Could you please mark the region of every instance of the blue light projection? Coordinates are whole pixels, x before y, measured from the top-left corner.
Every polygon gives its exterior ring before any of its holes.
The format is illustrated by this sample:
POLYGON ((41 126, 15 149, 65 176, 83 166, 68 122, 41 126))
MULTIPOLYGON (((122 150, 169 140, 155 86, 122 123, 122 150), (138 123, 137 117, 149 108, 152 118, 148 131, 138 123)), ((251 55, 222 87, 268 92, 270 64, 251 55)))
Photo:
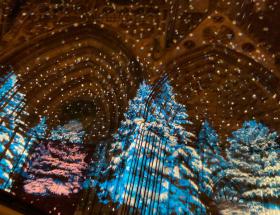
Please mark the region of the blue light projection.
POLYGON ((36 126, 29 131, 24 132, 22 128, 23 123, 20 117, 26 114, 23 109, 25 102, 24 94, 18 92, 18 88, 17 79, 16 75, 12 72, 11 72, 0 79, 1 84, 0 91, 0 139, 1 143, 0 148, 0 189, 3 189, 9 192, 13 182, 12 175, 15 173, 19 173, 26 159, 29 150, 35 140, 38 136, 42 135, 42 128, 41 126, 45 119, 44 119, 36 126))
POLYGON ((242 127, 236 131, 233 132, 231 137, 227 139, 231 144, 229 148, 226 150, 229 161, 229 167, 226 171, 226 175, 239 189, 235 191, 241 202, 247 202, 251 207, 251 211, 260 214, 265 213, 264 211, 267 206, 265 205, 270 205, 270 208, 275 208, 279 207, 280 187, 280 156, 279 158, 280 150, 280 145, 277 139, 280 136, 275 132, 271 132, 267 126, 254 120, 249 121, 245 121, 242 127))
MULTIPOLYGON (((115 142, 112 147, 111 152, 112 158, 106 173, 110 175, 110 179, 98 184, 102 191, 99 193, 100 201, 106 204, 109 198, 120 205, 130 206, 126 210, 133 213, 138 210, 143 214, 148 214, 161 212, 163 214, 206 213, 205 205, 200 201, 200 193, 195 176, 201 172, 202 164, 199 157, 194 148, 189 145, 190 139, 193 135, 185 130, 182 125, 185 124, 191 124, 187 119, 186 108, 182 105, 176 102, 172 88, 168 82, 162 87, 160 95, 153 102, 150 107, 147 118, 142 114, 151 91, 151 87, 145 83, 141 84, 136 96, 129 104, 129 107, 124 120, 115 136, 115 142)), ((212 188, 207 184, 211 181, 205 174, 201 184, 206 190, 212 188)))
POLYGON ((84 134, 82 124, 76 120, 62 126, 58 126, 47 134, 47 119, 43 116, 37 125, 28 130, 24 129, 24 123, 21 118, 27 114, 24 109, 25 105, 25 95, 19 92, 18 80, 15 73, 11 72, 0 79, 0 189, 10 192, 14 182, 14 174, 20 174, 25 178, 24 185, 25 191, 31 195, 38 196, 44 196, 55 195, 68 196, 74 193, 78 193, 83 189, 95 189, 99 202, 109 206, 113 201, 121 213, 162 214, 207 214, 210 209, 209 201, 217 202, 228 201, 245 205, 249 211, 258 214, 270 211, 279 211, 280 181, 280 152, 279 135, 271 130, 265 125, 254 120, 244 122, 243 126, 232 133, 230 138, 226 140, 229 145, 224 152, 220 147, 221 139, 208 121, 203 123, 197 137, 186 130, 185 125, 192 126, 188 118, 186 107, 175 100, 175 94, 169 82, 165 82, 161 87, 157 96, 151 99, 152 87, 144 82, 139 87, 136 97, 129 102, 129 107, 114 137, 113 143, 98 143, 92 156, 92 162, 85 162, 86 154, 83 150, 84 134), (37 145, 27 162, 30 150, 39 139, 47 143, 37 145), (22 171, 24 165, 29 167, 26 171, 22 171), (219 180, 224 187, 217 187, 219 180), (49 169, 45 169, 46 163, 49 169))
MULTIPOLYGON (((222 151, 219 144, 220 144, 219 136, 218 135, 214 129, 207 120, 205 120, 202 125, 200 130, 198 133, 198 137, 196 143, 196 150, 199 155, 202 162, 205 168, 203 168, 200 174, 201 175, 209 175, 207 176, 211 178, 211 185, 210 185, 214 190, 216 186, 219 181, 223 176, 225 171, 223 170, 227 168, 227 163, 223 156, 222 155, 222 151)), ((213 192, 205 192, 209 198, 216 198, 215 193, 211 190, 213 192)), ((200 190, 202 190, 202 192, 204 188, 200 186, 200 190)), ((204 180, 199 178, 198 180, 204 180)))
POLYGON ((226 155, 221 152, 219 136, 207 120, 203 123, 196 139, 193 134, 185 130, 184 125, 191 125, 185 107, 175 101, 175 97, 169 82, 163 85, 159 95, 151 101, 148 108, 146 107, 152 87, 145 83, 141 84, 135 98, 129 102, 129 107, 124 119, 114 137, 114 141, 109 152, 110 161, 108 165, 105 160, 100 159, 96 169, 102 166, 103 171, 98 171, 99 177, 87 179, 87 188, 95 186, 100 202, 106 205, 112 202, 117 203, 117 209, 126 214, 139 212, 143 214, 208 214, 211 209, 208 202, 231 201, 236 202, 237 198, 250 212, 260 213, 277 208, 277 201, 279 194, 279 144, 276 140, 278 136, 275 132, 270 132, 266 126, 255 121, 245 122, 242 128, 232 133, 233 137, 227 140, 231 145, 226 151, 226 155), (246 167, 252 171, 249 175, 245 174, 247 172, 246 167), (233 192, 235 195, 233 199, 228 198, 233 192), (270 202, 270 209, 263 201, 270 202), (254 190, 245 189, 253 186, 254 190), (220 182, 223 187, 217 187, 220 182), (240 195, 242 188, 244 193, 240 195), (239 155, 241 151, 244 155, 239 155))

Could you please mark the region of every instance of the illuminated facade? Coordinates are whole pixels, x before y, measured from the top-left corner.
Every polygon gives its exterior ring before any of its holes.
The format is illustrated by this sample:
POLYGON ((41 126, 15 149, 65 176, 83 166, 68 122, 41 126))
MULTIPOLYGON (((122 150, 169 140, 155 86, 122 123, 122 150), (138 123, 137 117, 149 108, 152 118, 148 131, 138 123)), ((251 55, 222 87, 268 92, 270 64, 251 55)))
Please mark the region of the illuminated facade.
POLYGON ((189 214, 272 213, 278 214, 280 186, 279 176, 280 88, 280 50, 278 25, 280 6, 276 0, 252 1, 184 0, 58 0, 28 1, 5 0, 0 3, 0 185, 2 199, 13 198, 14 205, 1 199, 1 204, 27 214, 126 214, 189 214))

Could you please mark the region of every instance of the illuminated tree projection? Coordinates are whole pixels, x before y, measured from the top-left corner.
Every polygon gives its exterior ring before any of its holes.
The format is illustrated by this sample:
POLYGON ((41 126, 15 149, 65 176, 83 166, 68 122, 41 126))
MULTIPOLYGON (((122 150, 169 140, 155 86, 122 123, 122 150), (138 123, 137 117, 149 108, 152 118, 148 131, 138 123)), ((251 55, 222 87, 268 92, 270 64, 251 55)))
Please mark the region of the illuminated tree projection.
POLYGON ((79 192, 82 187, 82 184, 84 180, 83 175, 87 167, 85 160, 86 155, 83 151, 83 146, 81 145, 84 131, 81 131, 80 123, 76 121, 70 121, 69 123, 63 126, 58 126, 56 129, 52 130, 49 140, 43 140, 47 142, 41 142, 36 148, 31 158, 31 163, 27 170, 27 178, 24 182, 24 188, 26 192, 35 195, 45 196, 52 195, 62 195, 67 196, 70 194, 79 192))
POLYGON ((5 76, 1 78, 0 97, 0 139, 1 143, 0 148, 0 189, 5 189, 3 190, 9 191, 12 185, 13 181, 13 175, 20 172, 23 165, 28 155, 29 150, 38 137, 44 135, 44 127, 41 126, 45 123, 43 118, 38 125, 26 132, 22 128, 23 122, 21 121, 21 117, 27 114, 23 109, 25 101, 23 94, 17 91, 18 88, 16 75, 11 72, 5 76))
MULTIPOLYGON (((214 190, 216 187, 215 183, 219 183, 219 180, 223 178, 224 174, 224 171, 227 167, 227 163, 223 157, 219 145, 219 139, 218 135, 214 129, 211 126, 207 120, 202 124, 202 126, 198 134, 197 144, 196 145, 197 153, 200 155, 202 162, 207 169, 202 169, 202 174, 208 175, 211 179, 211 184, 208 185, 211 186, 214 190)), ((216 196, 212 196, 217 192, 213 191, 215 192, 210 193, 209 192, 207 196, 213 198, 216 196)), ((202 187, 199 188, 203 191, 202 187)))
POLYGON ((85 134, 85 131, 83 131, 83 127, 81 123, 79 121, 75 120, 71 120, 66 124, 62 126, 60 125, 55 129, 51 131, 51 134, 50 139, 54 141, 57 140, 62 141, 66 141, 77 144, 82 144, 83 142, 83 138, 85 134))
POLYGON ((280 146, 277 142, 278 134, 275 132, 270 132, 269 128, 263 124, 255 121, 245 121, 243 127, 232 133, 232 137, 227 140, 232 144, 226 149, 230 167, 226 171, 226 175, 232 182, 236 184, 237 190, 235 190, 236 195, 239 199, 239 201, 252 203, 252 207, 258 209, 265 203, 275 203, 279 201, 280 191, 280 155, 279 157, 280 150, 280 146))
POLYGON ((166 155, 167 161, 166 161, 164 170, 168 170, 162 174, 166 174, 165 179, 169 186, 167 189, 168 195, 165 201, 161 203, 159 210, 166 214, 174 213, 181 214, 187 213, 191 214, 192 213, 197 214, 206 213, 206 207, 201 201, 201 193, 205 192, 205 196, 212 192, 211 184, 211 181, 208 175, 203 173, 202 169, 206 170, 207 168, 203 166, 199 156, 194 149, 190 145, 191 142, 190 137, 195 136, 187 131, 183 128, 183 125, 190 124, 192 123, 187 120, 186 107, 180 104, 175 101, 175 95, 169 82, 166 82, 163 86, 160 94, 155 100, 157 107, 156 116, 159 116, 159 120, 163 122, 164 131, 163 136, 167 137, 166 148, 167 146, 166 155), (197 181, 199 177, 201 180, 197 181), (199 188, 203 188, 200 191, 199 188))
POLYGON ((100 141, 95 147, 91 162, 86 163, 86 155, 83 144, 85 132, 81 123, 77 119, 58 126, 47 134, 47 121, 45 117, 41 118, 38 124, 29 130, 25 130, 24 123, 21 118, 29 114, 24 111, 25 101, 25 95, 18 91, 17 77, 13 73, 9 73, 0 79, 1 84, 0 91, 0 151, 0 189, 11 191, 15 177, 20 174, 25 178, 23 187, 26 193, 36 196, 68 196, 72 194, 79 193, 82 189, 95 188, 99 201, 105 205, 112 202, 117 204, 122 213, 137 213, 148 214, 160 212, 162 214, 207 214, 210 209, 209 202, 230 201, 245 205, 251 212, 260 213, 270 208, 277 208, 279 204, 280 186, 280 165, 280 147, 277 132, 272 132, 264 124, 253 121, 244 122, 243 127, 233 132, 231 137, 227 140, 230 144, 223 156, 219 145, 220 141, 217 133, 207 120, 202 125, 195 142, 194 135, 185 129, 185 125, 191 126, 185 106, 176 102, 172 87, 168 81, 162 84, 157 95, 153 97, 153 88, 144 82, 140 85, 135 98, 131 100, 127 111, 114 138, 113 144, 100 141), (35 149, 29 156, 31 149, 35 149), (26 168, 22 170, 24 164, 26 168))
POLYGON ((107 157, 108 144, 107 143, 102 141, 95 147, 95 151, 91 157, 92 157, 88 167, 86 177, 87 175, 87 179, 84 181, 83 186, 85 189, 89 188, 96 187, 102 178, 102 174, 104 170, 105 171, 108 166, 107 157))
POLYGON ((200 200, 200 192, 198 189, 197 181, 198 177, 202 178, 200 186, 209 193, 211 192, 210 181, 209 177, 205 174, 201 174, 203 166, 199 156, 194 149, 189 145, 192 134, 187 131, 181 126, 185 124, 191 124, 187 119, 186 109, 183 105, 176 103, 174 94, 168 81, 162 87, 160 94, 157 98, 153 100, 150 106, 146 118, 144 115, 144 109, 151 91, 151 87, 144 83, 140 87, 135 98, 129 103, 129 107, 124 119, 115 137, 116 140, 111 151, 112 157, 108 170, 111 174, 111 178, 99 185, 104 192, 99 193, 100 200, 107 204, 108 200, 104 197, 110 197, 113 201, 123 205, 123 210, 134 211, 140 210, 144 214, 154 213, 159 211, 163 214, 178 213, 178 214, 189 213, 200 214, 206 212, 206 208, 200 200))
MULTIPOLYGON (((147 99, 151 92, 151 87, 145 83, 140 85, 140 86, 136 96, 133 100, 129 101, 129 105, 128 110, 125 114, 125 120, 121 122, 120 128, 119 128, 117 133, 114 136, 115 141, 112 145, 110 152, 112 158, 106 173, 112 175, 112 179, 104 182, 99 185, 103 189, 103 193, 99 193, 100 197, 104 197, 108 189, 115 189, 116 191, 110 193, 110 197, 115 201, 120 203, 124 202, 125 185, 128 181, 129 173, 129 164, 132 164, 132 155, 136 154, 136 148, 135 146, 138 140, 139 136, 139 124, 144 121, 143 115, 144 115, 145 106, 147 99), (126 168, 124 165, 127 163, 126 168), (124 167, 126 171, 123 171, 124 167)), ((104 202, 105 203, 109 202, 106 199, 104 202)))

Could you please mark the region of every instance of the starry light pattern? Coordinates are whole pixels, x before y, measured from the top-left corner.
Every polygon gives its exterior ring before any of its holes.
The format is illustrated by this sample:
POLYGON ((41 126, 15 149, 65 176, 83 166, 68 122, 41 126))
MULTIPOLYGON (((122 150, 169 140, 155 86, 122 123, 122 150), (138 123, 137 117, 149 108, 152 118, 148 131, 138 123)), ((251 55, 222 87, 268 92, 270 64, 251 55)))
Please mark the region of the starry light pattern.
POLYGON ((279 45, 279 2, 275 0, 253 0, 249 1, 237 0, 192 0, 188 1, 168 0, 87 0, 44 0, 40 2, 4 0, 0 5, 0 64, 12 66, 17 76, 17 84, 19 92, 25 95, 24 109, 29 115, 23 118, 26 129, 36 125, 42 117, 46 117, 50 129, 73 119, 80 120, 86 132, 84 143, 95 143, 110 136, 118 129, 124 113, 127 109, 129 99, 133 98, 140 82, 144 79, 151 84, 156 83, 160 76, 167 72, 177 95, 175 99, 188 107, 190 119, 194 125, 185 127, 197 134, 202 123, 207 118, 220 135, 223 150, 230 145, 226 140, 232 131, 240 128, 244 120, 255 119, 280 132, 279 119, 280 114, 279 85, 280 52, 279 45))

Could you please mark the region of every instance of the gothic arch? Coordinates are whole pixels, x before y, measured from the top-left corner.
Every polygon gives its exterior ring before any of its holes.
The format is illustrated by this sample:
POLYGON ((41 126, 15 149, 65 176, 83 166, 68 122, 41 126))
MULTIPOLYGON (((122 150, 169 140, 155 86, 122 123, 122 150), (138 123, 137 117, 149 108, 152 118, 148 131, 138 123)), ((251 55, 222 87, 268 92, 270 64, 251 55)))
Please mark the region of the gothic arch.
POLYGON ((279 107, 280 103, 276 93, 280 91, 279 85, 280 75, 277 71, 270 70, 255 61, 247 56, 221 45, 213 44, 194 48, 191 52, 187 51, 178 56, 168 59, 162 67, 168 74, 178 94, 178 99, 188 107, 193 121, 199 124, 206 118, 212 118, 216 125, 224 124, 225 128, 217 127, 224 135, 237 128, 240 123, 245 119, 255 118, 266 123, 278 130, 280 130, 277 120, 280 113, 279 107))
POLYGON ((62 106, 67 105, 69 100, 73 100, 74 94, 76 99, 91 100, 97 107, 95 117, 100 118, 95 120, 87 126, 94 126, 97 121, 102 122, 96 130, 101 130, 101 137, 105 136, 116 129, 129 100, 134 95, 138 85, 146 75, 142 69, 131 51, 113 31, 91 24, 83 24, 81 25, 74 25, 57 33, 51 32, 19 46, 1 56, 0 62, 6 65, 11 65, 19 78, 19 91, 23 92, 26 96, 26 108, 36 113, 26 121, 34 120, 35 115, 46 115, 50 120, 50 124, 57 124, 59 119, 54 115, 60 115, 62 106))

